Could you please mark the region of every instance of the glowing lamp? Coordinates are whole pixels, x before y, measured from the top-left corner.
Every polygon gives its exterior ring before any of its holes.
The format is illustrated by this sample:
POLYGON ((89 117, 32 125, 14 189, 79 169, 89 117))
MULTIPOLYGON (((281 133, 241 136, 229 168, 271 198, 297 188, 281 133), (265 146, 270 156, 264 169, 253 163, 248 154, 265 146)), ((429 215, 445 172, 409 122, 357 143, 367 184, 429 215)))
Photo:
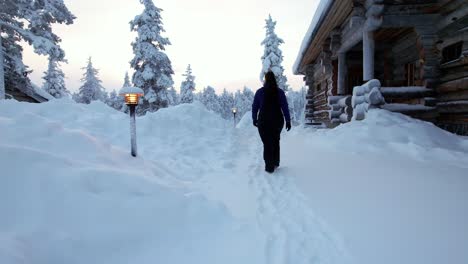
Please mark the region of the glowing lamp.
POLYGON ((139 99, 140 97, 144 95, 144 93, 142 89, 135 87, 125 87, 120 90, 119 94, 125 98, 125 103, 130 106, 131 105, 138 105, 139 99))
POLYGON ((125 87, 120 90, 119 94, 125 98, 125 103, 129 106, 130 118, 130 123, 131 145, 131 155, 134 157, 138 156, 137 155, 136 130, 136 122, 135 118, 136 112, 136 106, 137 106, 139 102, 139 98, 144 95, 144 93, 142 89, 135 87, 125 87))
POLYGON ((232 108, 232 109, 234 124, 234 128, 236 125, 236 115, 238 111, 239 110, 235 107, 232 108))

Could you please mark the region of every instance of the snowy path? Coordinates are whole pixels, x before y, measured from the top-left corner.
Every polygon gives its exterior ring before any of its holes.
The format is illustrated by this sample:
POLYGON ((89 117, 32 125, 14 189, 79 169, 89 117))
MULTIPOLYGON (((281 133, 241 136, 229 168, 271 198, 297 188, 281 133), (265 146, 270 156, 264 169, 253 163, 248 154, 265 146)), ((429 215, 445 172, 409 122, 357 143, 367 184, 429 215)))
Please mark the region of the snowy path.
POLYGON ((287 168, 280 168, 273 174, 264 173, 264 163, 262 157, 262 144, 255 130, 241 130, 235 132, 231 139, 232 153, 242 153, 242 158, 237 161, 236 173, 238 177, 245 176, 253 193, 255 194, 257 207, 256 214, 257 223, 266 236, 266 244, 264 245, 265 263, 273 264, 332 263, 346 263, 346 254, 338 240, 328 228, 314 214, 308 206, 305 198, 297 188, 287 168))

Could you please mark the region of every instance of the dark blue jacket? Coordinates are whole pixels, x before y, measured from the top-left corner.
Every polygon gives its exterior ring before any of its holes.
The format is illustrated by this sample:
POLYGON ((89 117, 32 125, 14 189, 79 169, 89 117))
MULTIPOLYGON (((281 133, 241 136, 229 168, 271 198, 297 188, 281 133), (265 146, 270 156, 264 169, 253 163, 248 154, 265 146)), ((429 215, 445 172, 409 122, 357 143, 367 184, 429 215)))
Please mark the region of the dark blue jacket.
MULTIPOLYGON (((256 92, 252 106, 252 119, 257 122, 258 117, 258 113, 261 109, 262 110, 264 98, 264 88, 262 87, 256 92)), ((288 104, 284 91, 282 89, 278 89, 279 101, 282 112, 286 121, 286 122, 290 122, 290 116, 288 104)))

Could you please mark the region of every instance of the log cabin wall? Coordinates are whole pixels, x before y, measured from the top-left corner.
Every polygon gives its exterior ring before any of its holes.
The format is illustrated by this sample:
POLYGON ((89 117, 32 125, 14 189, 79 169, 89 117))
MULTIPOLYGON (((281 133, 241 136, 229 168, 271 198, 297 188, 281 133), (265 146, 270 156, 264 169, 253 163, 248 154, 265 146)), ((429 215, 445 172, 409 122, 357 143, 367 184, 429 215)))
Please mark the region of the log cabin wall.
POLYGON ((14 99, 21 102, 38 103, 39 103, 47 101, 47 99, 37 94, 31 90, 29 90, 25 89, 21 90, 17 88, 13 88, 8 86, 7 85, 5 93, 10 96, 14 99))
POLYGON ((439 83, 437 87, 438 99, 437 107, 439 114, 437 121, 437 125, 454 133, 464 135, 468 135, 468 3, 465 1, 445 1, 440 10, 443 17, 437 25, 438 30, 437 33, 438 39, 436 43, 440 65, 440 76, 439 83))
POLYGON ((330 56, 330 52, 327 48, 329 43, 326 44, 320 55, 320 59, 317 60, 315 64, 309 66, 308 74, 306 75, 307 83, 309 88, 307 98, 308 100, 306 108, 306 117, 311 123, 322 124, 328 127, 331 126, 331 120, 329 114, 331 109, 328 103, 328 97, 333 94, 334 85, 333 76, 333 64, 330 56))
POLYGON ((390 111, 400 112, 418 118, 433 122, 445 129, 460 134, 468 135, 468 1, 462 0, 336 0, 332 4, 328 12, 311 41, 309 47, 302 56, 299 72, 306 75, 304 79, 309 88, 307 110, 307 118, 313 123, 320 123, 330 127, 336 125, 331 122, 329 100, 330 96, 343 96, 352 93, 353 86, 360 85, 370 78, 380 79, 382 86, 382 91, 390 111))
POLYGON ((410 30, 409 32, 398 38, 395 41, 391 48, 390 55, 392 60, 391 64, 392 72, 392 79, 388 82, 390 86, 417 86, 421 85, 421 77, 420 72, 421 68, 419 51, 416 45, 418 38, 417 34, 414 30, 410 30))

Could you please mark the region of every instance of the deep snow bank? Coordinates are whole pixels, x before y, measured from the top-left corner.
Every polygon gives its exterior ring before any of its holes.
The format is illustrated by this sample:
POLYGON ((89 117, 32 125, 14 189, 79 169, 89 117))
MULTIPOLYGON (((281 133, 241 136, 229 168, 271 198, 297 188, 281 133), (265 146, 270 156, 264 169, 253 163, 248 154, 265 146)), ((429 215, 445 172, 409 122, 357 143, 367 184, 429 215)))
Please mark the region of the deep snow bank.
POLYGON ((468 204, 468 140, 444 131, 429 123, 413 119, 403 115, 382 110, 371 110, 364 121, 345 124, 331 130, 294 129, 289 133, 284 133, 282 143, 284 170, 295 179, 300 189, 308 196, 311 207, 342 235, 356 263, 409 264, 468 263, 468 253, 466 249, 468 245, 468 204))
MULTIPOLYGON (((82 105, 65 100, 56 100, 42 104, 33 104, 5 101, 0 102, 0 191, 0 263, 222 263, 261 263, 262 259, 254 246, 263 242, 254 227, 235 219, 225 207, 219 203, 209 200, 187 182, 181 181, 175 170, 183 170, 184 166, 170 166, 184 161, 185 167, 193 161, 187 153, 205 147, 195 139, 201 133, 209 133, 215 137, 218 129, 224 125, 223 121, 199 105, 183 105, 152 114, 137 121, 140 150, 143 158, 131 158, 128 152, 128 116, 115 111, 101 103, 82 105), (178 157, 167 157, 179 151, 178 157), (152 162, 147 157, 156 158, 152 162)), ((210 157, 209 153, 201 158, 206 159, 210 157)))

